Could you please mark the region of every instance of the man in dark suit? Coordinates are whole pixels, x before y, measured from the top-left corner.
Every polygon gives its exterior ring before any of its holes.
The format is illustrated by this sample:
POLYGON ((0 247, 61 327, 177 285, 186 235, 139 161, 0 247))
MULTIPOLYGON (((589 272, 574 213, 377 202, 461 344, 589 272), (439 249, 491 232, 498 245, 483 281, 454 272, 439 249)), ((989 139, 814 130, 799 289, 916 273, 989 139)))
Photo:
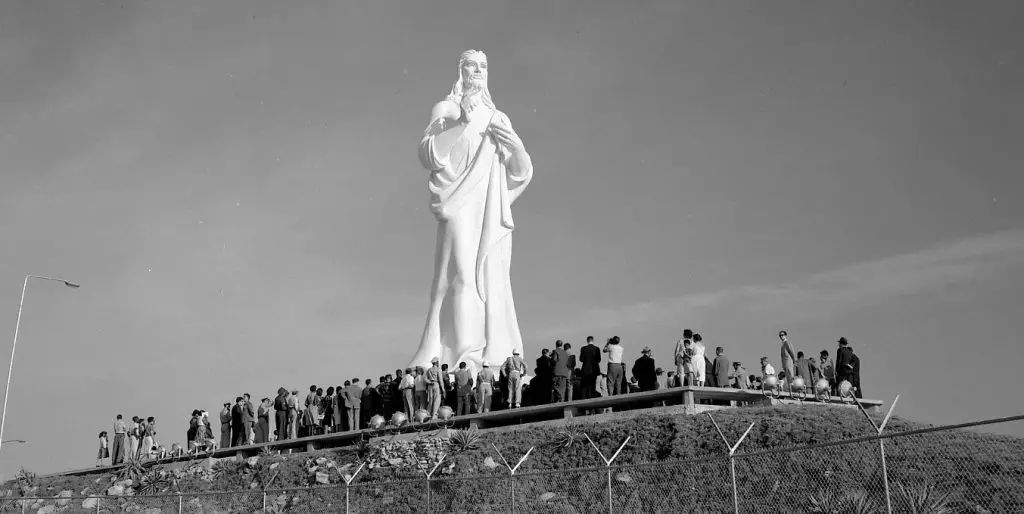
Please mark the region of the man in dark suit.
POLYGON ((567 356, 568 378, 566 392, 566 399, 570 401, 575 400, 574 390, 578 388, 574 383, 574 379, 579 378, 576 371, 577 363, 577 358, 571 351, 571 343, 566 343, 562 346, 567 356))
POLYGON ((240 396, 236 398, 236 402, 231 411, 231 429, 232 431, 231 446, 240 446, 244 445, 247 439, 247 427, 243 421, 245 411, 244 398, 240 396))
POLYGON ((848 342, 845 337, 841 337, 838 341, 839 346, 836 357, 836 367, 835 371, 837 384, 840 384, 843 380, 849 381, 853 386, 853 374, 854 368, 852 363, 854 355, 852 349, 848 346, 848 342))
POLYGON ((345 401, 349 430, 359 430, 360 426, 360 412, 362 392, 362 388, 356 382, 349 385, 343 389, 342 396, 345 401))
POLYGON ((552 359, 549 354, 551 350, 543 348, 540 356, 536 360, 535 376, 530 382, 529 393, 527 396, 531 398, 533 405, 540 405, 549 403, 553 378, 552 371, 552 359))
POLYGON ((588 399, 596 397, 596 382, 597 378, 600 374, 601 350, 595 345, 593 336, 588 336, 586 345, 582 347, 580 351, 581 373, 581 395, 583 399, 588 399))
POLYGON ((716 348, 716 356, 712 365, 711 374, 715 379, 715 384, 721 388, 730 388, 732 384, 732 380, 730 379, 731 365, 730 361, 724 354, 724 348, 720 346, 716 348))
POLYGON ((641 357, 636 360, 632 368, 632 375, 636 380, 640 391, 654 391, 657 387, 656 368, 654 359, 651 357, 652 351, 649 347, 643 347, 641 357))
POLYGON ((851 363, 852 367, 851 376, 851 383, 855 388, 855 392, 854 396, 859 399, 863 398, 862 393, 860 375, 860 363, 859 356, 852 354, 851 363))
POLYGON ((361 390, 360 422, 363 427, 369 426, 369 419, 379 413, 381 401, 378 398, 378 391, 372 385, 372 379, 365 379, 365 387, 361 390))
POLYGON ((552 367, 552 375, 551 402, 555 403, 567 401, 567 384, 570 377, 569 360, 568 355, 564 349, 562 340, 556 340, 555 349, 551 357, 552 367))

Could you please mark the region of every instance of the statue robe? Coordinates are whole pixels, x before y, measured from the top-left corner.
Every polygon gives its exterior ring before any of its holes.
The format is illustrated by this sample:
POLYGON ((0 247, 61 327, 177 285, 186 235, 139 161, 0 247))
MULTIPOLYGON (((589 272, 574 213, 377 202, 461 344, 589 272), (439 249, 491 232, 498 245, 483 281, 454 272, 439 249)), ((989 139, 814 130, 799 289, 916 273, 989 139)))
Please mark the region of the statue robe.
MULTIPOLYGON (((455 369, 461 360, 477 371, 484 360, 500 364, 517 348, 521 353, 523 347, 510 285, 511 239, 514 226, 510 207, 532 179, 532 168, 521 169, 489 132, 467 129, 459 136, 448 155, 437 155, 434 144, 435 137, 447 130, 461 130, 460 122, 433 120, 420 143, 419 155, 422 165, 430 171, 428 186, 431 198, 430 207, 438 222, 434 277, 428 314, 419 349, 410 364, 428 366, 434 356, 455 369), (462 295, 457 309, 453 296, 462 295)), ((496 110, 487 116, 504 116, 496 110)))

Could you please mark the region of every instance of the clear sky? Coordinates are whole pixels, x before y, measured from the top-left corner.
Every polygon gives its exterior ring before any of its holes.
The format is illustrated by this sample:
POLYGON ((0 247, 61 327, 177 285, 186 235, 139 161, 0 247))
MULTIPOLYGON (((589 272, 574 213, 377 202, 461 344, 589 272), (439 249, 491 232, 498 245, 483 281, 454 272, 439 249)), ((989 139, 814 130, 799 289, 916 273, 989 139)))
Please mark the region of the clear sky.
POLYGON ((934 424, 1020 413, 1021 312, 1024 283, 1024 96, 1024 4, 1019 2, 567 1, 348 2, 11 0, 0 3, 0 256, 0 334, 13 335, 22 278, 27 273, 59 275, 83 284, 77 291, 47 281, 29 284, 4 438, 30 441, 2 447, 0 473, 7 476, 22 465, 38 473, 93 465, 99 430, 110 430, 114 414, 156 416, 159 441, 183 442, 191 409, 210 409, 248 390, 258 399, 275 391, 377 376, 405 365, 418 343, 428 305, 436 230, 416 149, 432 105, 450 91, 461 50, 477 48, 488 52, 492 98, 509 116, 533 157, 536 177, 515 206, 513 286, 529 362, 557 337, 580 346, 587 335, 621 337, 631 359, 647 344, 663 366, 683 327, 693 327, 753 372, 761 354, 779 362, 778 329, 786 328, 797 348, 815 353, 845 336, 862 359, 865 396, 887 400, 900 393, 899 415, 934 424))

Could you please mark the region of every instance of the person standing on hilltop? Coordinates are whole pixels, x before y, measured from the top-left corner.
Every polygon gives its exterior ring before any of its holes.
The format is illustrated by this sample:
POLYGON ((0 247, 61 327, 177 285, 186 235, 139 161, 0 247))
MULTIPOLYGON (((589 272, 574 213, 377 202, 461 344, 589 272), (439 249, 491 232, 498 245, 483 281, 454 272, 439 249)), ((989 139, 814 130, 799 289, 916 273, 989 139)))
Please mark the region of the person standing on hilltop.
POLYGON ((581 348, 580 354, 581 370, 581 386, 583 399, 588 399, 597 397, 597 380, 601 373, 600 367, 601 357, 601 350, 595 345, 593 335, 586 338, 587 344, 581 348))
POLYGON ((706 376, 709 366, 707 365, 706 350, 705 346, 702 342, 702 336, 698 333, 694 333, 691 346, 693 353, 691 357, 691 362, 693 367, 694 381, 694 385, 703 387, 705 384, 706 376))
POLYGON ((220 431, 221 435, 220 442, 220 448, 227 448, 232 446, 232 438, 231 433, 232 429, 231 424, 232 417, 231 410, 231 402, 225 402, 219 415, 220 423, 220 431))
MULTIPOLYGON (((114 437, 111 455, 111 465, 117 465, 124 461, 125 452, 125 441, 127 430, 122 414, 117 414, 113 425, 114 433, 114 437)), ((106 433, 104 431, 103 438, 105 440, 106 433)))
POLYGON ((853 373, 854 369, 853 362, 853 351, 845 337, 841 337, 838 341, 839 346, 837 350, 836 361, 836 379, 837 385, 845 380, 850 382, 853 386, 853 373))
POLYGON ((355 431, 360 429, 360 414, 362 394, 362 389, 359 385, 358 381, 345 381, 350 383, 344 387, 342 394, 345 402, 349 430, 355 431))
POLYGON ((724 348, 719 345, 716 349, 716 356, 712 365, 712 370, 711 374, 715 379, 715 386, 721 388, 728 388, 732 387, 732 381, 730 375, 732 373, 730 360, 724 354, 724 348))
POLYGON ((521 404, 522 385, 521 380, 527 369, 526 365, 521 357, 519 349, 514 349, 512 356, 508 357, 503 366, 504 373, 507 378, 507 384, 508 392, 506 401, 508 408, 519 408, 521 404))
POLYGON ((287 398, 288 412, 288 439, 296 439, 298 436, 299 414, 299 391, 296 389, 291 391, 287 398))
POLYGON ((253 444, 255 439, 255 425, 257 421, 257 414, 251 401, 251 395, 248 393, 244 393, 244 407, 243 422, 246 426, 246 440, 247 444, 253 444))
POLYGON ((375 415, 380 414, 381 410, 381 402, 376 388, 372 384, 372 380, 368 378, 364 382, 364 386, 361 392, 360 419, 360 426, 365 427, 369 426, 369 420, 375 415))
POLYGON ((623 384, 625 375, 623 361, 622 361, 624 349, 620 343, 620 338, 617 336, 612 336, 601 351, 609 354, 609 360, 607 366, 607 375, 609 395, 615 395, 624 394, 626 391, 623 384))
POLYGON ((431 419, 436 418, 443 399, 442 380, 441 371, 439 365, 439 359, 436 357, 431 360, 431 366, 426 372, 425 380, 427 387, 427 401, 428 405, 427 409, 431 419))
POLYGON ((830 357, 828 350, 822 350, 820 353, 820 362, 819 366, 823 378, 827 379, 829 383, 830 395, 837 395, 836 384, 835 364, 830 357))
POLYGON ((416 404, 415 392, 416 380, 414 375, 415 371, 413 368, 406 368, 404 373, 401 377, 399 388, 401 392, 402 403, 407 419, 412 420, 416 404))
POLYGON ((571 402, 574 398, 574 390, 576 387, 574 384, 574 378, 578 378, 578 373, 576 368, 577 364, 577 360, 575 355, 570 352, 572 347, 570 343, 566 343, 562 346, 567 358, 566 362, 566 366, 568 373, 568 377, 566 387, 566 399, 571 402))
POLYGON ((468 415, 470 411, 471 398, 473 393, 474 380, 472 374, 467 368, 466 362, 463 361, 458 364, 458 368, 454 375, 454 384, 456 400, 456 409, 455 411, 457 415, 468 415))
POLYGON ((552 385, 550 391, 550 399, 551 403, 555 403, 567 401, 567 383, 570 377, 570 371, 568 365, 568 356, 564 348, 564 344, 562 340, 557 340, 555 344, 555 349, 550 358, 552 373, 552 385))
POLYGON ((693 331, 688 328, 683 330, 683 337, 677 341, 673 354, 674 358, 674 363, 676 367, 676 376, 679 377, 680 385, 682 385, 682 380, 685 375, 684 362, 687 356, 687 351, 692 343, 693 331))
POLYGON ((490 412, 493 400, 493 392, 495 388, 496 380, 495 373, 490 367, 490 363, 485 360, 482 364, 482 370, 477 374, 476 383, 477 404, 476 413, 485 413, 490 412))
POLYGON ((236 402, 231 411, 231 420, 232 436, 231 447, 245 445, 246 439, 246 435, 247 425, 243 422, 245 409, 243 396, 236 397, 236 402))
POLYGON ((279 387, 273 404, 275 415, 275 427, 278 441, 287 439, 288 435, 288 405, 287 400, 288 392, 284 387, 279 387))
POLYGON ((641 356, 635 361, 631 371, 633 376, 637 380, 637 385, 640 391, 654 391, 657 387, 657 381, 655 361, 652 357, 652 350, 645 346, 641 352, 641 356))
POLYGON ((762 371, 762 382, 766 381, 769 376, 776 376, 776 371, 772 365, 771 365, 767 356, 762 356, 760 360, 762 371))
POLYGON ((781 330, 778 334, 778 336, 781 341, 781 365, 787 379, 790 380, 795 374, 795 364, 796 356, 792 346, 788 339, 788 332, 785 330, 781 330))

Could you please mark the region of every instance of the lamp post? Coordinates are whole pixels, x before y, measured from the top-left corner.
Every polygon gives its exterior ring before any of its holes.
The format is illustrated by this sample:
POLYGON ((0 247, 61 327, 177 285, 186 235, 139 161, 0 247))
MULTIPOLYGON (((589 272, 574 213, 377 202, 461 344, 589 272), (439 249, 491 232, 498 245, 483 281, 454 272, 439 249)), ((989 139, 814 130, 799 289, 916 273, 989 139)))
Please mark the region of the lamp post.
POLYGON ((0 448, 2 448, 3 441, 2 439, 4 427, 6 419, 6 412, 8 401, 11 377, 13 369, 13 365, 20 325, 20 321, 24 303, 27 287, 29 280, 33 278, 52 281, 61 282, 67 287, 78 289, 80 285, 64 279, 45 276, 28 274, 25 277, 23 285, 12 347, 12 351, 5 391, 2 413, 0 413, 0 448))

